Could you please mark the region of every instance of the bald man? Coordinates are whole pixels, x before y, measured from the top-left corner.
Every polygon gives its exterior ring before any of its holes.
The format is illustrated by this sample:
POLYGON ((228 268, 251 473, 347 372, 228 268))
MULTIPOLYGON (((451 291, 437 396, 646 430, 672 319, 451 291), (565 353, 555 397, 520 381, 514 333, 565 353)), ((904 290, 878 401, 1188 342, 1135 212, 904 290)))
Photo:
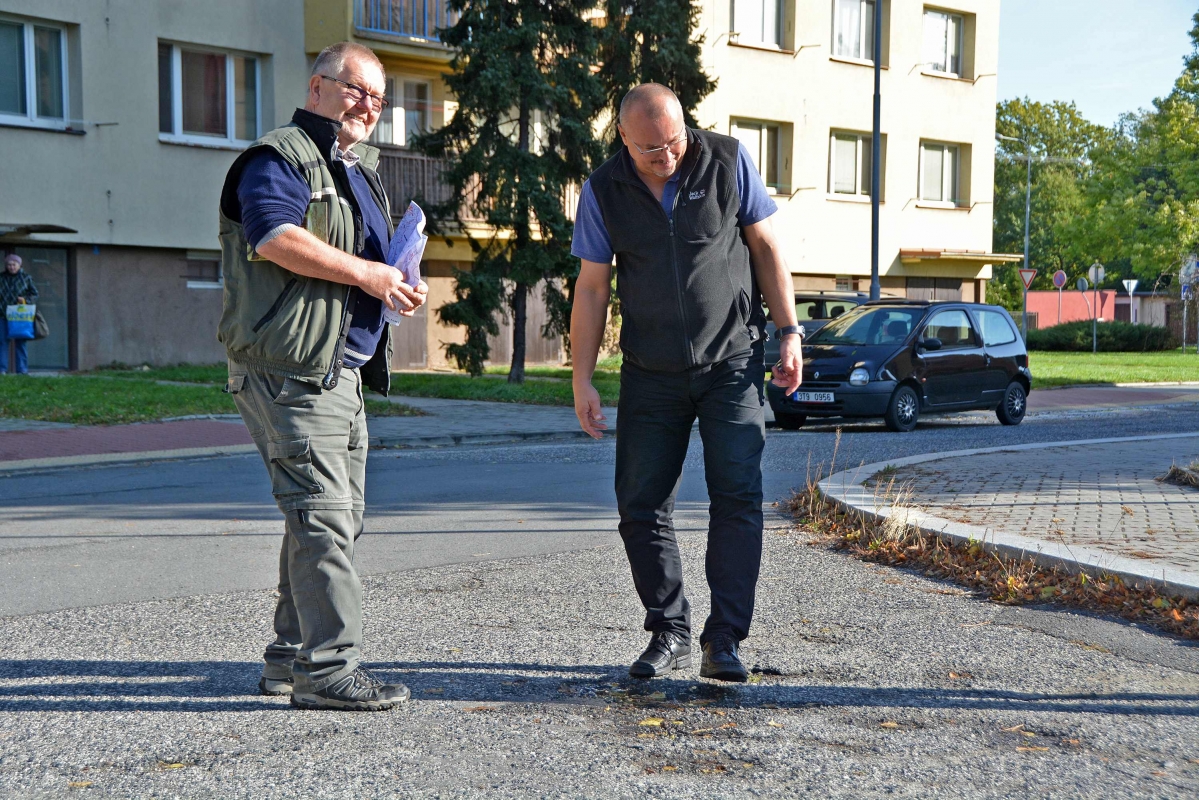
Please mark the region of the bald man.
POLYGON ((598 168, 582 188, 571 252, 581 260, 571 326, 575 407, 582 430, 599 439, 605 426, 599 397, 591 382, 606 321, 612 264, 615 260, 622 324, 620 345, 623 356, 615 478, 621 533, 651 640, 629 670, 631 677, 651 678, 691 665, 691 622, 672 514, 693 423, 698 417, 710 506, 706 567, 712 606, 701 636, 701 677, 743 683, 748 677, 737 650, 749 632, 760 565, 763 527, 761 461, 764 444, 763 297, 779 327, 782 355, 772 380, 792 393, 801 382, 800 330, 796 323, 792 281, 769 218, 777 210, 747 152, 734 138, 686 127, 680 102, 668 87, 648 83, 632 89, 621 103, 618 129, 624 148, 598 168))

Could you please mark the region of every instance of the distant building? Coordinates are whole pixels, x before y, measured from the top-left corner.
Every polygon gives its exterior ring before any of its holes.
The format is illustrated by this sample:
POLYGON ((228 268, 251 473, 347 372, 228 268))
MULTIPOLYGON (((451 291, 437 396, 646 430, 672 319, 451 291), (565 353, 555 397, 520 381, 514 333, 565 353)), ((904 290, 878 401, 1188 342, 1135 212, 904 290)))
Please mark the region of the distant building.
POLYGON ((1137 292, 1131 297, 1125 292, 1107 290, 1080 292, 1076 290, 1063 290, 1060 294, 1055 290, 1028 291, 1029 329, 1047 328, 1060 323, 1091 320, 1093 315, 1092 307, 1097 305, 1099 321, 1112 321, 1133 322, 1160 327, 1177 327, 1181 336, 1181 307, 1179 298, 1152 292, 1137 292))

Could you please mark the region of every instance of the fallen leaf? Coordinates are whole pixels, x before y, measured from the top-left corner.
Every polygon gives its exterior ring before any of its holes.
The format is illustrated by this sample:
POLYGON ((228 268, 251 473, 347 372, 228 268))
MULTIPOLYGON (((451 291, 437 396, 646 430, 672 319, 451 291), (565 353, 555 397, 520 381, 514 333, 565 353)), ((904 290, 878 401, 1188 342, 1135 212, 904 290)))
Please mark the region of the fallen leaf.
POLYGON ((647 733, 643 733, 637 734, 638 738, 653 738, 654 734, 646 732, 647 733))
POLYGON ((1061 743, 1074 746, 1077 746, 1081 743, 1079 739, 1063 739, 1061 743))
POLYGON ((707 733, 716 729, 710 727, 708 728, 698 728, 690 731, 689 733, 693 735, 698 734, 707 733))
POLYGON ((1012 727, 1001 728, 1002 731, 1007 732, 1019 732, 1023 727, 1023 723, 1012 727))
POLYGON ((753 684, 757 684, 761 682, 761 674, 753 674, 748 677, 748 683, 753 684))
POLYGON ((785 725, 772 720, 767 722, 768 726, 781 728, 785 725))
POLYGON ((1121 505, 1121 509, 1124 514, 1129 515, 1135 515, 1133 509, 1126 505, 1121 505))
POLYGON ((93 782, 89 781, 70 781, 68 784, 68 788, 74 789, 81 788, 85 788, 93 785, 93 782))
POLYGON ((896 729, 900 727, 898 723, 893 721, 885 721, 880 723, 880 727, 888 729, 896 729))
POLYGON ((1171 610, 1171 617, 1177 622, 1183 622, 1183 616, 1177 607, 1171 610))
POLYGON ((744 767, 742 768, 748 769, 753 768, 754 764, 747 762, 743 762, 742 766, 744 767))
POLYGON ((662 767, 663 772, 664 771, 677 771, 678 767, 671 765, 667 765, 662 767))
POLYGON ((639 726, 654 727, 661 727, 665 721, 665 719, 653 717, 651 718, 643 719, 638 724, 639 726))
POLYGON ((722 729, 733 728, 737 727, 737 724, 733 722, 730 722, 722 725, 717 729, 722 729))
POLYGON ((1029 731, 1022 731, 1024 730, 1018 732, 1023 736, 1030 738, 1035 738, 1037 734, 1033 732, 1029 731))
POLYGON ((159 761, 159 767, 163 769, 176 769, 183 768, 186 766, 184 763, 176 762, 165 762, 159 761))
POLYGON ((1017 752, 1044 752, 1049 750, 1049 747, 1039 746, 1019 746, 1016 748, 1017 752))
POLYGON ((948 674, 949 678, 953 680, 968 679, 973 677, 971 673, 965 672, 960 673, 951 671, 948 674))

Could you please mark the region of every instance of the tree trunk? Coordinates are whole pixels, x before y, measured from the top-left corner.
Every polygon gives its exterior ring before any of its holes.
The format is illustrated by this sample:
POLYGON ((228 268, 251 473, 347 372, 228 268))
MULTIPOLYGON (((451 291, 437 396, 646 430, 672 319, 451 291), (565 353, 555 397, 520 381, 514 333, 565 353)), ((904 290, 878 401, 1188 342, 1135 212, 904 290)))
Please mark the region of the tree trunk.
POLYGON ((525 334, 527 315, 527 300, 529 292, 528 284, 517 283, 512 296, 513 328, 512 362, 507 382, 519 384, 524 383, 525 375, 526 343, 525 334))
MULTIPOLYGON (((511 304, 513 326, 512 359, 508 379, 508 383, 523 384, 525 376, 527 304, 528 285, 518 281, 513 292, 511 304)), ((526 187, 522 184, 517 188, 518 206, 518 213, 514 228, 514 242, 515 252, 519 253, 530 244, 529 205, 526 187)), ((518 147, 521 152, 528 152, 530 145, 529 138, 531 123, 531 115, 527 94, 523 91, 519 106, 518 129, 518 147)))

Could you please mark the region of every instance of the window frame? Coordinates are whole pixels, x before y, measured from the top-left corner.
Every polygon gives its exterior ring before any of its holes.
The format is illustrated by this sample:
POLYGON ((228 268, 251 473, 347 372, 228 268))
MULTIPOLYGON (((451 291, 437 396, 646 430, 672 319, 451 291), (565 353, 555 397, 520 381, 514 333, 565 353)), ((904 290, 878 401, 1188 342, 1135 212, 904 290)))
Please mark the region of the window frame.
POLYGON ((953 344, 945 345, 943 338, 941 351, 946 351, 970 349, 976 349, 982 346, 982 338, 971 315, 965 308, 943 308, 935 311, 924 324, 920 335, 925 338, 942 338, 930 336, 929 331, 940 316, 958 313, 966 320, 966 326, 970 333, 970 342, 959 341, 953 344))
POLYGON ((873 138, 872 134, 833 129, 829 136, 829 161, 827 194, 830 198, 840 200, 854 199, 867 202, 870 198, 871 178, 867 177, 862 169, 863 159, 868 152, 873 159, 873 151, 866 149, 866 141, 873 138), (845 139, 855 138, 855 192, 841 192, 836 190, 836 147, 838 138, 845 139))
MULTIPOLYGON (((881 0, 858 0, 859 7, 858 14, 858 30, 859 54, 855 55, 848 55, 838 52, 837 43, 840 16, 837 12, 839 0, 832 0, 832 18, 830 52, 833 59, 852 61, 873 66, 873 42, 867 47, 867 33, 873 39, 874 29, 873 24, 868 25, 863 9, 867 4, 872 5, 874 14, 881 13, 881 0)), ((871 22, 874 22, 872 13, 871 22)))
POLYGON ((926 6, 923 10, 921 47, 922 51, 926 43, 926 28, 930 13, 946 18, 947 24, 952 20, 956 20, 958 70, 951 70, 952 64, 948 49, 949 41, 947 35, 945 41, 945 51, 943 55, 947 70, 936 69, 932 62, 925 60, 927 53, 921 52, 921 71, 939 77, 959 78, 963 76, 963 67, 965 60, 965 16, 960 13, 926 6))
POLYGON ((744 141, 737 135, 737 128, 757 128, 760 132, 758 161, 755 165, 768 193, 773 195, 788 194, 788 189, 784 186, 785 165, 782 151, 784 142, 783 131, 784 123, 762 120, 733 117, 730 121, 730 134, 744 145, 744 141), (770 146, 772 142, 774 147, 774 175, 768 175, 767 170, 770 165, 770 146))
POLYGON ((1011 320, 1008 316, 998 311, 984 308, 974 309, 974 313, 977 319, 978 332, 984 347, 1001 347, 1013 344, 1019 341, 1020 337, 1011 320), (993 342, 988 339, 986 322, 988 315, 995 316, 1001 320, 1004 329, 1011 338, 1000 342, 993 342))
POLYGON ((730 12, 729 25, 730 33, 737 35, 733 43, 740 45, 770 49, 785 50, 785 24, 786 8, 783 0, 730 0, 730 12), (741 30, 737 25, 737 2, 755 2, 761 6, 761 12, 758 17, 765 28, 766 16, 765 11, 768 4, 773 5, 775 13, 774 26, 774 40, 769 41, 764 38, 746 39, 747 32, 741 30))
POLYGON ((921 140, 919 144, 918 175, 918 204, 926 206, 942 208, 959 208, 961 201, 961 148, 958 144, 929 140, 921 140), (952 170, 945 170, 946 161, 942 160, 941 190, 942 200, 930 199, 926 198, 925 167, 926 151, 930 148, 940 148, 945 155, 952 153, 952 170), (945 199, 948 194, 949 199, 945 199))
POLYGON ((23 68, 26 113, 0 111, 0 124, 4 125, 55 130, 67 130, 71 128, 71 103, 69 74, 68 33, 66 24, 51 21, 0 16, 0 23, 22 26, 23 68), (60 36, 61 70, 62 79, 60 89, 62 98, 63 116, 59 118, 38 116, 37 111, 38 102, 37 91, 35 28, 44 28, 56 30, 60 36))
MULTIPOLYGON (((156 44, 171 47, 171 107, 172 133, 158 132, 159 142, 226 149, 245 149, 263 134, 262 99, 262 55, 209 46, 159 39, 156 44), (222 137, 183 132, 182 54, 184 50, 191 52, 225 56, 225 78, 226 136, 222 137), (255 130, 253 139, 236 139, 237 126, 234 58, 253 59, 255 72, 255 130)), ((161 86, 159 86, 159 102, 161 102, 161 86)))

